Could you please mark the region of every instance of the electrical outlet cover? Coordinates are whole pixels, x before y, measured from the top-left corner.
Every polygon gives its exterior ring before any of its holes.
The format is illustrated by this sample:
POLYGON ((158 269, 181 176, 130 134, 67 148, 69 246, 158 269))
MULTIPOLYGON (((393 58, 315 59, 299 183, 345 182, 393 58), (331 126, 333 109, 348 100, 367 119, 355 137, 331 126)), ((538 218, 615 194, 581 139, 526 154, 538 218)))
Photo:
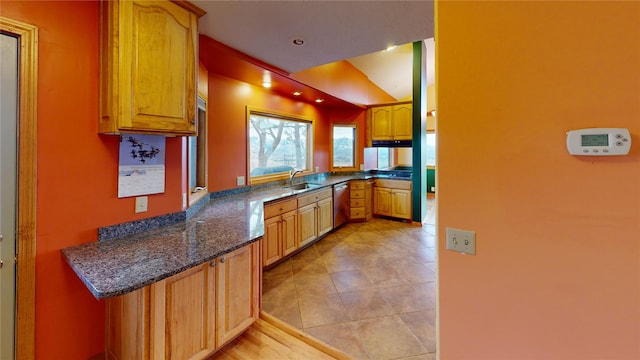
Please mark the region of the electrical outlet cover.
POLYGON ((135 213, 147 212, 148 208, 148 197, 146 196, 140 196, 135 198, 135 213))
POLYGON ((473 231, 464 230, 446 227, 446 249, 459 252, 464 254, 475 255, 476 251, 475 232, 473 231))

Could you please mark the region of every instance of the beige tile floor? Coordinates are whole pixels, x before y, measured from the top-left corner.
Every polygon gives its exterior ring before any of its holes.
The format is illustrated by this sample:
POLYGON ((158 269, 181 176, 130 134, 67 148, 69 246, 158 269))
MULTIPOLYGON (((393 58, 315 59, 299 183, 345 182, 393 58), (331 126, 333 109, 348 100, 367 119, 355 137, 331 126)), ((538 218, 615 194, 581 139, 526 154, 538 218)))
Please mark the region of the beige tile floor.
POLYGON ((278 318, 335 347, 358 359, 435 359, 436 345, 435 322, 436 291, 435 287, 436 255, 435 228, 434 224, 418 227, 397 221, 374 218, 368 222, 346 224, 305 250, 264 273, 263 280, 263 310, 278 318))

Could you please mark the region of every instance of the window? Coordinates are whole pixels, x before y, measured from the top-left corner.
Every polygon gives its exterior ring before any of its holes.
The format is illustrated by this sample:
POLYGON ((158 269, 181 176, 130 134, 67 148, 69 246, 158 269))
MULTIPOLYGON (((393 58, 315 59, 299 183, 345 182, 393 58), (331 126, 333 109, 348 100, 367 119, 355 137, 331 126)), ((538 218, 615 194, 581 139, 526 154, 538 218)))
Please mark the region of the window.
POLYGON ((192 203, 198 200, 207 193, 207 146, 206 142, 207 136, 207 120, 206 101, 198 96, 197 117, 198 135, 188 137, 188 151, 189 185, 190 191, 189 202, 192 203))
POLYGON ((389 148, 379 148, 377 149, 378 155, 378 163, 377 168, 380 169, 385 169, 391 167, 391 159, 390 152, 391 152, 389 148))
POLYGON ((352 125, 334 124, 332 130, 332 141, 333 145, 332 150, 332 164, 333 168, 356 168, 356 158, 355 154, 356 144, 356 126, 352 125))
POLYGON ((248 114, 249 120, 248 128, 249 146, 249 178, 251 183, 257 183, 286 178, 292 169, 308 171, 312 168, 311 145, 312 125, 310 120, 266 113, 250 109, 248 114))
POLYGON ((436 166, 436 136, 435 132, 427 132, 426 137, 426 145, 425 149, 426 165, 429 166, 436 166))

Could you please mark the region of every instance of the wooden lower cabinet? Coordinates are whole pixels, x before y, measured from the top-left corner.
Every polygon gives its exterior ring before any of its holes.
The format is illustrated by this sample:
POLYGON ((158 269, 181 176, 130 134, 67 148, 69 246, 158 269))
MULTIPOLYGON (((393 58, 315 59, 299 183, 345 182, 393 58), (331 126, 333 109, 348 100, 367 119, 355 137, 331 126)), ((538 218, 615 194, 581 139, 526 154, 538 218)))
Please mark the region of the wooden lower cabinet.
POLYGON ((378 215, 388 216, 410 220, 411 218, 412 207, 411 196, 411 182, 398 180, 377 180, 376 184, 373 188, 373 214, 378 215))
POLYGON ((263 266, 268 266, 272 264, 295 251, 298 247, 298 238, 297 213, 295 210, 264 220, 264 226, 263 249, 263 266))
POLYGON ((411 190, 395 189, 391 191, 391 216, 393 217, 405 219, 411 219, 411 190))
POLYGON ((265 205, 264 210, 264 218, 263 254, 262 265, 265 267, 273 264, 285 256, 293 252, 297 249, 299 244, 298 235, 297 208, 297 199, 290 199, 265 205))
POLYGON ((107 322, 105 352, 105 359, 129 360, 149 359, 149 311, 150 287, 145 287, 124 295, 106 300, 106 318, 107 322))
POLYGON ((330 188, 307 194, 309 195, 299 196, 298 201, 299 206, 298 211, 299 241, 300 248, 321 236, 327 233, 333 229, 333 208, 332 191, 330 188))
POLYGON ((317 203, 313 203, 298 209, 298 218, 300 238, 300 245, 302 246, 314 240, 318 237, 317 232, 317 220, 316 211, 317 203))
POLYGON ((372 216, 373 198, 373 185, 375 181, 373 180, 367 180, 365 184, 365 219, 366 221, 370 220, 372 216))
POLYGON ((185 360, 204 359, 248 328, 259 317, 261 272, 260 252, 261 242, 254 242, 208 263, 203 264, 133 292, 107 300, 106 359, 131 360, 160 359, 185 360))
POLYGON ((373 214, 380 215, 391 216, 391 189, 378 187, 374 187, 373 193, 374 201, 374 207, 373 214))
POLYGON ((217 344, 219 348, 246 330, 259 316, 260 304, 260 296, 261 270, 258 243, 254 243, 234 251, 219 258, 217 269, 217 283, 216 287, 217 301, 217 344))
POLYGON ((153 353, 152 359, 187 359, 192 360, 203 359, 215 351, 216 345, 215 331, 216 321, 216 301, 215 297, 216 281, 216 262, 212 261, 181 273, 151 285, 151 296, 150 347, 153 353))

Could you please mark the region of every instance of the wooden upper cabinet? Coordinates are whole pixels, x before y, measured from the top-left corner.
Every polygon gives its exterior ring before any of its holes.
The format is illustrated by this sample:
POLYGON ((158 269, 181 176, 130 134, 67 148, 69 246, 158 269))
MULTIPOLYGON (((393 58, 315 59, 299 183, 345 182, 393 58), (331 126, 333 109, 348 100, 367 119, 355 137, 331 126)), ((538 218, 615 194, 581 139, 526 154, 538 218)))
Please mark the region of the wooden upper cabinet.
POLYGON ((193 135, 197 134, 196 117, 196 107, 198 64, 197 48, 198 34, 198 18, 205 12, 186 2, 154 1, 101 1, 100 6, 100 110, 99 133, 140 133, 170 135, 193 135))
POLYGON ((400 104, 392 106, 393 132, 393 136, 394 140, 412 140, 412 104, 400 104))
POLYGON ((397 104, 372 106, 369 111, 370 120, 369 125, 371 128, 370 132, 371 140, 412 140, 412 103, 399 103, 397 104))
POLYGON ((391 120, 392 113, 391 111, 391 107, 385 106, 381 107, 375 107, 371 109, 371 115, 372 137, 375 140, 392 140, 393 138, 391 120))

